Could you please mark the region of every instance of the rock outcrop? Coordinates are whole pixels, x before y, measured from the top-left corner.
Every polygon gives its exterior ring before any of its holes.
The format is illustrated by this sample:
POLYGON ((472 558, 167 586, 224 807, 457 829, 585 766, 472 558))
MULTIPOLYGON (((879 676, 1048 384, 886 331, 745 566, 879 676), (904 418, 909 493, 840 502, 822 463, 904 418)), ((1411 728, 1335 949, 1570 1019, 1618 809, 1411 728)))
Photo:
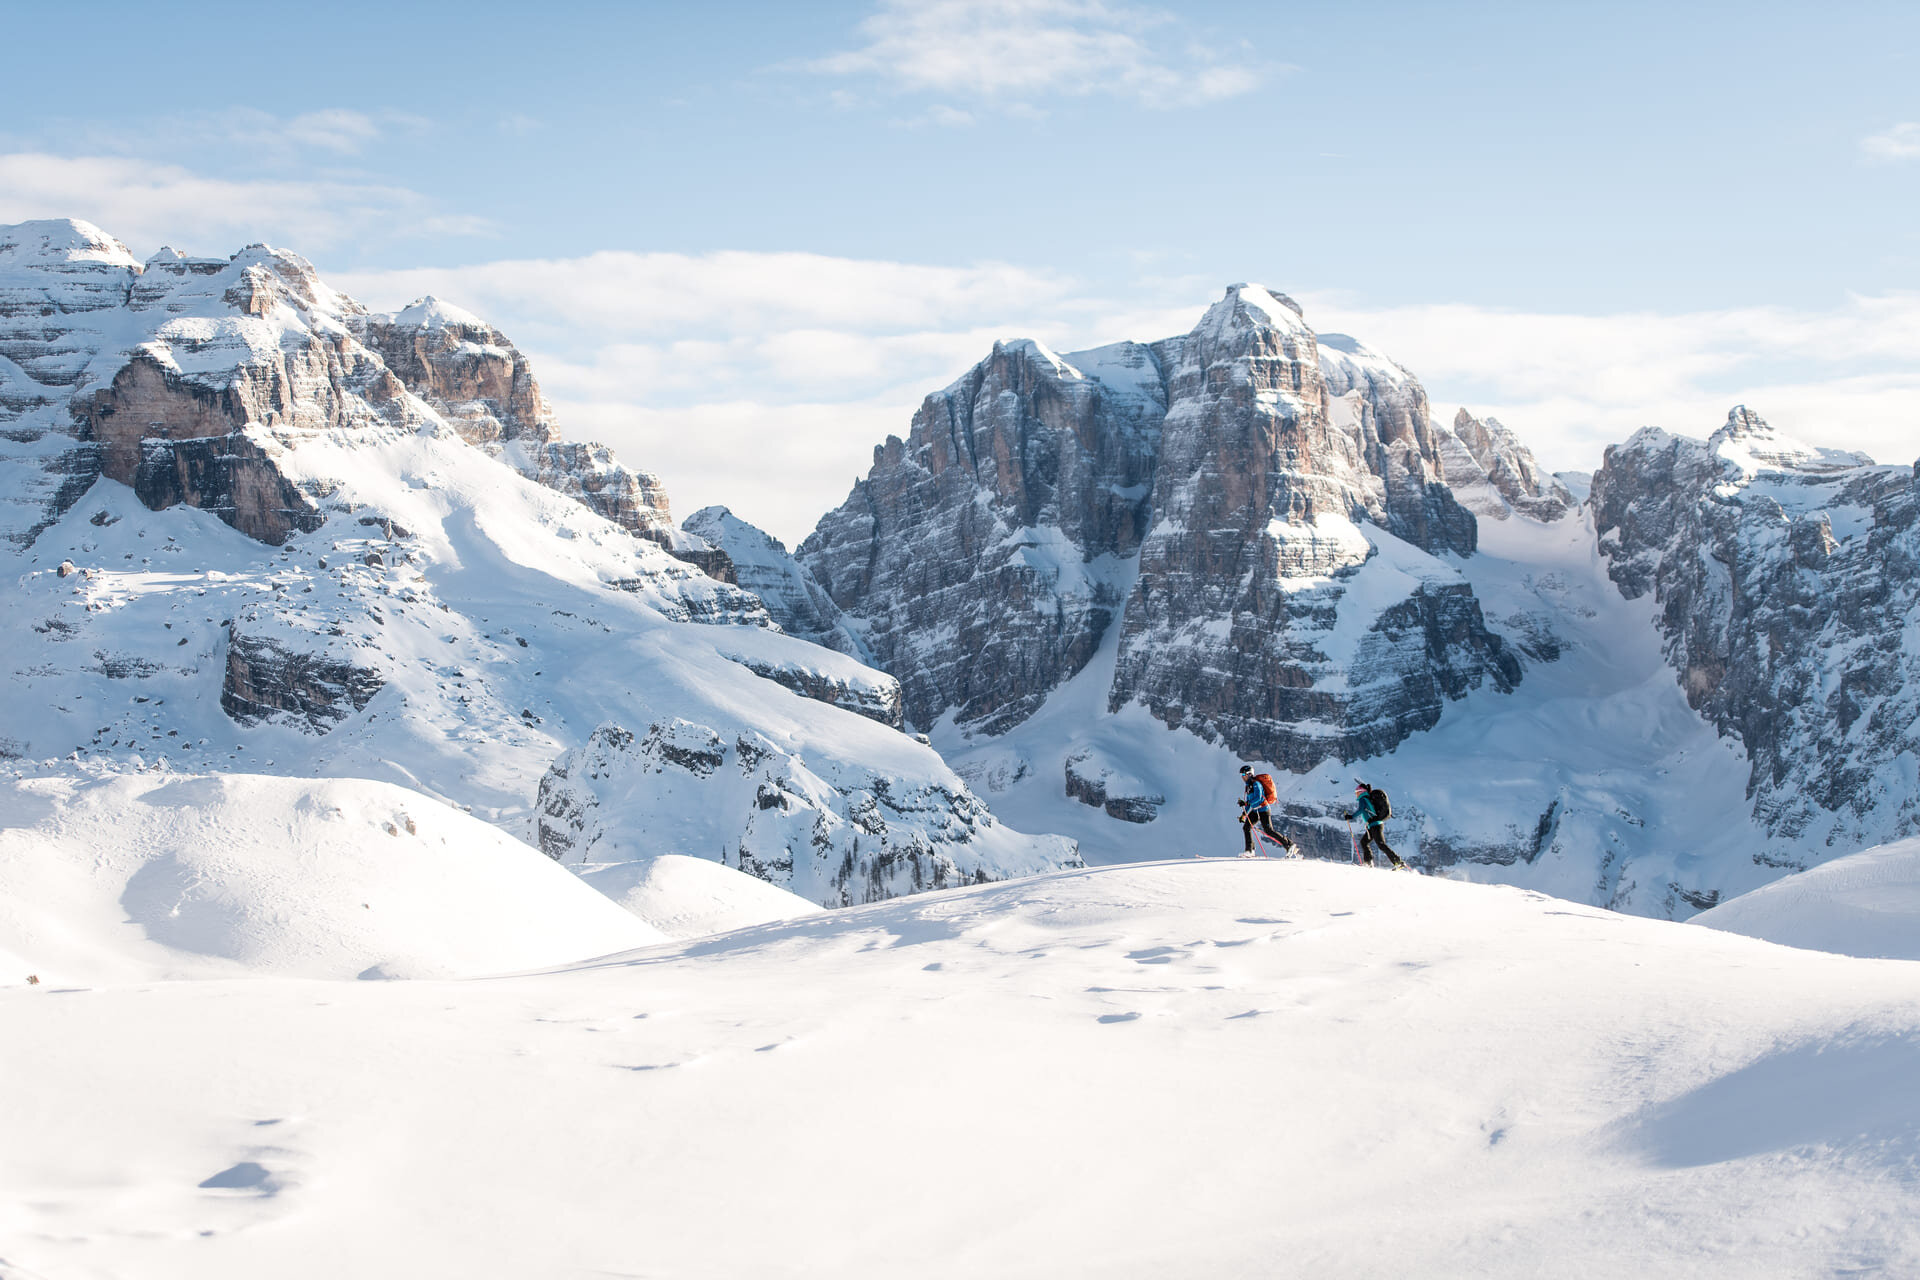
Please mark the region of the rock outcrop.
POLYGON ((1876 466, 1864 455, 1812 448, 1782 436, 1743 406, 1705 444, 1650 428, 1609 449, 1590 496, 1599 543, 1613 580, 1630 600, 1653 593, 1667 654, 1691 705, 1747 749, 1755 819, 1781 838, 1851 849, 1920 831, 1913 762, 1920 751, 1920 568, 1920 466, 1876 466))
POLYGON ((1408 373, 1349 338, 1318 339, 1292 302, 1252 285, 1235 285, 1190 334, 1147 345, 1124 343, 1059 357, 1034 341, 998 344, 986 360, 921 406, 907 439, 889 438, 845 504, 825 517, 796 555, 865 642, 875 662, 901 680, 909 720, 926 727, 951 712, 967 729, 996 735, 1022 722, 1109 642, 1117 649, 1109 706, 1140 702, 1162 721, 1292 768, 1377 752, 1436 721, 1443 702, 1485 682, 1507 688, 1521 675, 1517 659, 1486 629, 1470 588, 1443 557, 1472 554, 1477 525, 1445 485, 1425 393, 1408 373))
POLYGON ((538 847, 564 865, 586 865, 675 852, 713 858, 717 851, 691 843, 709 830, 709 822, 688 820, 689 795, 746 819, 717 856, 721 862, 826 906, 844 906, 1081 864, 1070 842, 1058 837, 1028 838, 1006 830, 956 777, 910 784, 883 772, 845 768, 833 760, 802 758, 755 731, 723 734, 710 726, 676 718, 653 724, 639 736, 616 724, 601 725, 582 745, 557 760, 539 783, 538 847))
POLYGON ((221 697, 221 708, 237 723, 248 726, 275 721, 313 734, 324 734, 366 706, 386 682, 374 671, 307 651, 283 648, 268 639, 235 634, 230 642, 221 697))

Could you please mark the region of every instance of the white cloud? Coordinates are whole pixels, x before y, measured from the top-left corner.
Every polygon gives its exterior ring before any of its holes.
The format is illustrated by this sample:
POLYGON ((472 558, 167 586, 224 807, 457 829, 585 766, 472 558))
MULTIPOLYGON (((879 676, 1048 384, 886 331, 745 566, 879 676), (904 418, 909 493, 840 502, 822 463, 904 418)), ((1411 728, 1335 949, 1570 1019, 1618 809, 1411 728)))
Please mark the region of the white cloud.
MULTIPOLYGON (((1136 279, 1124 300, 1061 274, 993 263, 954 267, 785 253, 645 254, 608 252, 577 259, 495 262, 457 269, 330 275, 330 281, 372 305, 394 308, 430 291, 488 317, 528 352, 569 436, 606 441, 628 462, 660 472, 678 513, 721 502, 794 545, 870 466, 872 449, 889 434, 905 434, 918 403, 987 353, 995 339, 1034 336, 1062 352, 1126 338, 1152 340, 1189 330, 1221 284, 1174 276, 1136 279)), ((1905 462, 1920 452, 1920 295, 1857 296, 1831 309, 1738 308, 1680 313, 1553 314, 1456 305, 1375 307, 1339 295, 1300 296, 1316 329, 1351 332, 1415 371, 1446 418, 1460 405, 1502 417, 1554 468, 1592 469, 1605 446, 1648 424, 1705 437, 1742 401, 1799 437, 1905 462)))
POLYGON ((1884 131, 1862 139, 1859 145, 1862 152, 1870 159, 1882 162, 1897 162, 1920 158, 1920 122, 1902 122, 1884 131))
POLYGON ((1247 93, 1258 87, 1266 74, 1257 66, 1227 62, 1215 51, 1191 43, 1175 55, 1150 37, 1173 31, 1173 17, 1157 11, 1090 0, 884 0, 880 10, 859 23, 864 45, 813 62, 810 69, 828 74, 874 76, 905 89, 1001 101, 1054 93, 1073 95, 1108 93, 1160 107, 1200 104, 1247 93))
POLYGON ((116 156, 61 156, 19 151, 0 155, 0 223, 52 217, 77 217, 94 223, 144 253, 169 243, 185 252, 223 254, 262 239, 309 253, 360 238, 395 234, 469 236, 488 234, 485 219, 436 213, 428 198, 403 187, 341 180, 211 178, 178 166, 116 156))
POLYGON ((59 129, 42 135, 41 148, 67 155, 167 156, 177 163, 213 158, 231 161, 239 155, 248 166, 267 165, 282 166, 310 163, 316 152, 334 160, 357 156, 379 143, 397 136, 425 134, 435 127, 429 119, 393 110, 365 111, 334 106, 288 116, 246 106, 228 106, 220 109, 157 113, 115 122, 110 127, 94 122, 63 138, 59 129))
POLYGON ((382 128, 371 116, 357 111, 335 108, 301 114, 284 122, 280 129, 281 134, 292 143, 329 150, 339 154, 352 154, 381 136, 382 128))

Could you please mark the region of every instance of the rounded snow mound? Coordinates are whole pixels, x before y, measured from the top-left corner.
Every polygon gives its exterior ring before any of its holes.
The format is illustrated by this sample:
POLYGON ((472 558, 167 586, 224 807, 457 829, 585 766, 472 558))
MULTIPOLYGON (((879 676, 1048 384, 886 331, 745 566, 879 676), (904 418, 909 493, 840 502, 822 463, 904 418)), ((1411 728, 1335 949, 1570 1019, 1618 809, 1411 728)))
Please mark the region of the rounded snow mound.
POLYGON ((159 978, 271 975, 313 978, 455 977, 548 967, 661 942, 664 938, 539 853, 478 819, 408 789, 368 780, 132 774, 89 779, 67 776, 24 779, 0 785, 0 953, 49 981, 138 981, 159 978))
POLYGON ((673 939, 685 939, 736 930, 822 912, 823 908, 799 896, 747 874, 703 858, 671 854, 638 860, 582 866, 576 870, 584 881, 642 921, 673 939))
POLYGON ((1920 959, 1920 837, 1875 847, 1784 878, 1725 902, 1691 919, 1693 923, 1795 947, 1867 958, 1920 959))

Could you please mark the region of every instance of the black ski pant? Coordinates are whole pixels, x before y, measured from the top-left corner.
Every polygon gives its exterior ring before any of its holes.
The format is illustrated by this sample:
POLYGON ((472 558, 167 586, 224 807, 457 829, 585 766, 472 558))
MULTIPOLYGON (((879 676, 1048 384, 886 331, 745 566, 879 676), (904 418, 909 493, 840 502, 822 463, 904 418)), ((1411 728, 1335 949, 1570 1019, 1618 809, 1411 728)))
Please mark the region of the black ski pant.
POLYGON ((1255 837, 1254 827, 1257 825, 1277 843, 1286 846, 1288 842, 1272 825, 1270 812, 1264 809, 1242 816, 1246 852, 1253 852, 1255 837))
POLYGON ((1391 861, 1394 866, 1402 865, 1402 860, 1385 842, 1381 823, 1372 823, 1367 825, 1359 845, 1362 861, 1368 865, 1372 865, 1374 859, 1369 845, 1376 845, 1391 861))

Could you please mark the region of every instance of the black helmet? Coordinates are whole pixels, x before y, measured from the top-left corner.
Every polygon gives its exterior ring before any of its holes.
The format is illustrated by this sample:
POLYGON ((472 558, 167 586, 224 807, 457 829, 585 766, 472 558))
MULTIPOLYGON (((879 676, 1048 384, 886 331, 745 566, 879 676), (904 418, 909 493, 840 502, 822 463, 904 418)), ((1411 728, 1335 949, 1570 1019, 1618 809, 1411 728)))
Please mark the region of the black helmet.
POLYGON ((1248 775, 1252 773, 1254 768, 1249 764, 1244 764, 1240 766, 1239 771, 1241 775, 1248 775))

